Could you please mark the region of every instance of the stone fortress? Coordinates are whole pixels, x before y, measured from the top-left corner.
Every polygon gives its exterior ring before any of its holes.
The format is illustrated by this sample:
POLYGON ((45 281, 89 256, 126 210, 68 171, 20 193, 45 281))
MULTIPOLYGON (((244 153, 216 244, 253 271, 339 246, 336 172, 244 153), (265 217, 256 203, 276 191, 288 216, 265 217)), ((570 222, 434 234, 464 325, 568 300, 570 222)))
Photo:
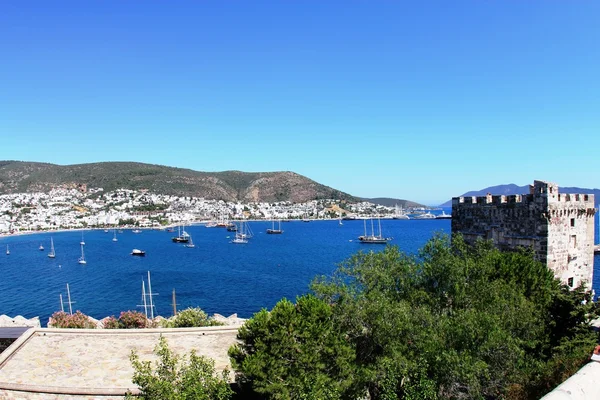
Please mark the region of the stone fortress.
POLYGON ((535 181, 530 187, 530 193, 525 195, 490 195, 475 197, 456 197, 452 199, 452 233, 461 233, 468 243, 472 243, 478 238, 490 240, 501 250, 513 250, 519 247, 532 247, 537 259, 547 265, 562 282, 574 288, 581 284, 590 290, 592 285, 594 248, 594 195, 582 194, 561 194, 557 184, 543 181, 535 181))

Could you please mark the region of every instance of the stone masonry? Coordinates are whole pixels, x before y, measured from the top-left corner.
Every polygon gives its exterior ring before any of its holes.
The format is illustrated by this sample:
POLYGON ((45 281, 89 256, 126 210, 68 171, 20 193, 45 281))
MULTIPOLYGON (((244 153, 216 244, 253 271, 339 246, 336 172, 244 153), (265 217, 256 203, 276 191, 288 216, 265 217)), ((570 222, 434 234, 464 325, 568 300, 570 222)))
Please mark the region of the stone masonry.
POLYGON ((461 233, 467 242, 472 243, 478 238, 490 240, 501 250, 513 250, 519 247, 532 247, 537 259, 547 265, 561 281, 573 288, 583 283, 590 290, 593 274, 594 223, 594 194, 561 194, 557 184, 536 180, 530 187, 530 193, 525 195, 494 196, 490 195, 475 197, 456 197, 452 199, 452 233, 461 233))

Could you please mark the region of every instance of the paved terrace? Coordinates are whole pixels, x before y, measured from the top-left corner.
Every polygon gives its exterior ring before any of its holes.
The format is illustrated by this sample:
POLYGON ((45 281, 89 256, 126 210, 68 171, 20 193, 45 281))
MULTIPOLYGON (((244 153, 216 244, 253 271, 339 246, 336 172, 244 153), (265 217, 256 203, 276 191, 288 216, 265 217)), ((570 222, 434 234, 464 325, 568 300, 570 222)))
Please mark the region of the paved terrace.
POLYGON ((153 352, 161 334, 165 337, 170 348, 178 354, 187 354, 194 348, 198 354, 212 358, 218 371, 227 368, 231 370, 227 350, 236 341, 237 327, 207 327, 201 328, 124 330, 98 330, 33 328, 28 331, 0 355, 0 399, 56 399, 75 398, 100 399, 117 398, 129 390, 136 393, 138 388, 132 382, 133 370, 129 358, 131 350, 136 350, 142 361, 156 359, 153 352))

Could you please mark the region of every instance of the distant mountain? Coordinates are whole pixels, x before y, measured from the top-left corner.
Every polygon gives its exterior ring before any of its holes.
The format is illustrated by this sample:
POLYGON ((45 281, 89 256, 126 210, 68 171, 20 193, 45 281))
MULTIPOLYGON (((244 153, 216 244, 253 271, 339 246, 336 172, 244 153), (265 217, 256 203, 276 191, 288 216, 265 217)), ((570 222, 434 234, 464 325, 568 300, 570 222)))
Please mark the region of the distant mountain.
MULTIPOLYGON (((469 191, 457 197, 474 196, 484 196, 489 193, 493 195, 504 195, 525 194, 529 194, 529 185, 520 186, 513 184, 508 184, 504 185, 493 186, 483 189, 475 191, 469 191)), ((559 187, 559 193, 576 194, 595 194, 595 204, 597 207, 600 203, 600 189, 594 189, 574 187, 559 187)), ((452 207, 452 201, 450 200, 441 205, 441 207, 452 207)))
POLYGON ((419 207, 427 207, 427 206, 414 202, 407 200, 402 199, 386 198, 362 198, 359 200, 366 201, 383 206, 390 207, 394 207, 397 205, 402 208, 419 207))
POLYGON ((23 192, 46 192, 58 186, 77 187, 84 185, 88 187, 102 187, 106 192, 121 188, 140 190, 146 189, 154 193, 201 197, 227 201, 272 202, 281 201, 304 202, 317 199, 336 199, 354 201, 358 198, 321 184, 293 172, 259 172, 251 173, 238 171, 204 172, 158 165, 130 162, 105 162, 70 165, 58 165, 45 163, 12 161, 0 161, 0 194, 23 192))

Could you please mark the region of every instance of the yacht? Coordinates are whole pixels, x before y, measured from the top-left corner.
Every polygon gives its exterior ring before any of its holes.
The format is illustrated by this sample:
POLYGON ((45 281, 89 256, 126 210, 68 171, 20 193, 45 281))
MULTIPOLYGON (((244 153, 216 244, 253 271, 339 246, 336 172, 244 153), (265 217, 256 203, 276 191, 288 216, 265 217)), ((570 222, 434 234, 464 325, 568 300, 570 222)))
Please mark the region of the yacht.
POLYGON ((50 258, 55 258, 55 251, 53 242, 53 238, 51 238, 51 247, 50 251, 47 256, 50 258))
POLYGON ((40 243, 39 249, 40 251, 44 251, 44 246, 41 244, 40 243))
POLYGON ((425 212, 427 213, 422 213, 415 216, 411 219, 436 219, 436 216, 430 212, 425 212))
POLYGON ((144 257, 146 255, 145 251, 137 249, 133 249, 131 253, 132 256, 139 256, 144 257))
POLYGON ((359 236, 358 238, 361 243, 370 244, 385 244, 393 238, 387 238, 382 236, 380 219, 378 219, 379 233, 375 236, 373 220, 371 218, 371 235, 367 235, 366 220, 367 219, 363 220, 364 224, 364 235, 359 236))
POLYGON ((279 219, 278 223, 278 227, 276 230, 274 222, 274 219, 272 222, 272 228, 266 230, 266 233, 269 234, 282 234, 283 232, 283 230, 281 228, 281 222, 279 219))
POLYGON ((446 214, 445 211, 442 211, 442 214, 437 215, 435 218, 438 219, 450 219, 452 218, 451 214, 446 214))
POLYGON ((78 263, 81 264, 85 264, 87 263, 85 259, 84 252, 84 246, 85 245, 81 244, 81 256, 78 260, 78 263))

